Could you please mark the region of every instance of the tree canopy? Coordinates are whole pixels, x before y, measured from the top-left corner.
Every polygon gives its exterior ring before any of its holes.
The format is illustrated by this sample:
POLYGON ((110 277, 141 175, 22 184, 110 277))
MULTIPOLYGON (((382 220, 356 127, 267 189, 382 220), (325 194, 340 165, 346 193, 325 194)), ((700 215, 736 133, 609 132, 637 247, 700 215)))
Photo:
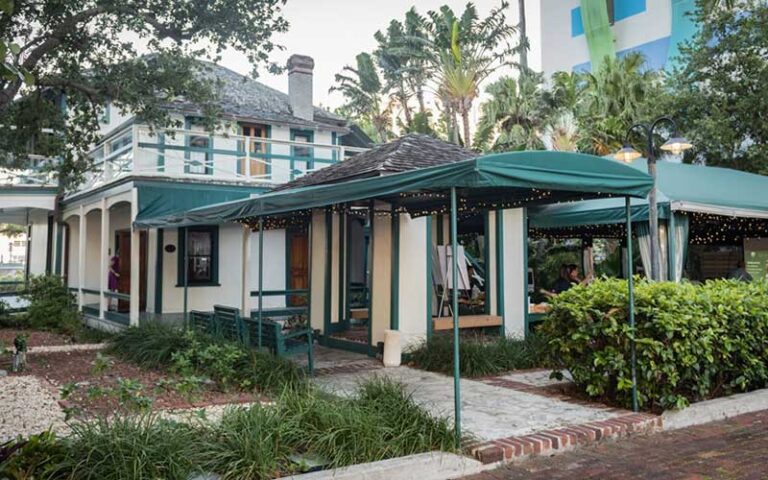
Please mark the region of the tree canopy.
POLYGON ((169 100, 183 98, 200 104, 204 116, 212 123, 215 113, 215 86, 197 71, 202 67, 195 59, 218 60, 225 49, 233 49, 244 54, 252 65, 254 77, 259 68, 280 69, 268 59, 278 47, 272 40, 273 33, 286 31, 288 24, 280 12, 285 0, 41 0, 0 0, 0 124, 0 166, 24 166, 30 153, 59 158, 63 183, 87 167, 84 152, 98 139, 99 123, 106 103, 133 113, 151 125, 160 128, 174 126, 164 106, 169 100), (144 55, 140 55, 139 45, 143 46, 144 55))

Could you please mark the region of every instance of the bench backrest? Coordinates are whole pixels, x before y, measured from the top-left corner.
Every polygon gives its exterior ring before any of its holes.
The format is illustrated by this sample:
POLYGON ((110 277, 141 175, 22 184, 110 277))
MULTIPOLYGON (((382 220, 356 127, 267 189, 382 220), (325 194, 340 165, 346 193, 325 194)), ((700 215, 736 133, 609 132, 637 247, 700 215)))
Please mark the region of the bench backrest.
POLYGON ((219 332, 216 333, 226 339, 240 341, 242 334, 242 329, 240 319, 240 310, 237 308, 229 307, 221 305, 214 305, 214 313, 219 332))
POLYGON ((190 324, 195 331, 209 335, 214 335, 215 333, 214 314, 210 312, 206 312, 193 310, 190 313, 190 324))
MULTIPOLYGON (((279 323, 266 319, 262 319, 261 324, 261 340, 262 346, 275 350, 281 349, 283 340, 282 337, 282 327, 279 323)), ((253 347, 258 346, 259 326, 257 313, 251 315, 251 318, 244 318, 244 327, 249 345, 253 347)))

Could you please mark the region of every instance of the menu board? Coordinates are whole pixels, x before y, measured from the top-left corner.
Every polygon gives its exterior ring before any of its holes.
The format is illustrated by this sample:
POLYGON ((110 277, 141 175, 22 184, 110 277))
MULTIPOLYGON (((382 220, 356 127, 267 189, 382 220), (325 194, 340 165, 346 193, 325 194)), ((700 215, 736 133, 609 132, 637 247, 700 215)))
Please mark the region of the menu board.
POLYGON ((746 271, 751 275, 754 280, 768 279, 768 238, 748 238, 744 240, 744 260, 746 271))

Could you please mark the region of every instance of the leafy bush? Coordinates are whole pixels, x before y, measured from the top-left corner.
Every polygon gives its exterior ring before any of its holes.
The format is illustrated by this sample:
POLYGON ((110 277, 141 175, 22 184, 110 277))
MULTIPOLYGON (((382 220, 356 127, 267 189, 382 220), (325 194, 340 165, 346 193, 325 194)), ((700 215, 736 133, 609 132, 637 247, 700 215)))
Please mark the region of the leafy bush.
POLYGON ((7 479, 20 479, 55 478, 59 475, 62 476, 66 469, 62 467, 62 463, 66 457, 66 447, 50 430, 37 435, 33 435, 24 440, 16 440, 0 445, 0 478, 7 479))
POLYGON ((24 325, 33 329, 50 330, 69 335, 73 335, 82 327, 82 320, 77 308, 77 303, 73 294, 69 291, 62 278, 54 275, 31 276, 27 292, 22 295, 29 303, 24 319, 24 325))
MULTIPOLYGON (((510 338, 501 336, 488 336, 479 335, 471 337, 461 337, 460 342, 460 375, 468 377, 474 377, 492 375, 517 369, 540 367, 546 366, 545 357, 545 343, 537 335, 530 335, 523 339, 510 338)), ((449 374, 453 373, 453 336, 449 334, 439 334, 423 342, 408 353, 412 362, 421 369, 449 374)))
MULTIPOLYGON (((768 378, 768 284, 718 280, 699 285, 687 284, 638 282, 635 289, 636 317, 637 369, 639 403, 647 409, 681 408, 695 401, 766 387, 768 378)), ((590 396, 607 398, 627 407, 631 405, 630 341, 632 333, 628 324, 628 297, 626 281, 615 279, 601 279, 588 287, 578 286, 563 293, 554 300, 551 312, 539 331, 548 338, 548 349, 551 360, 570 371, 576 384, 590 396)))
POLYGON ((154 323, 147 323, 139 326, 125 329, 114 337, 110 346, 110 352, 121 358, 146 368, 165 369, 175 371, 184 376, 198 375, 207 376, 223 388, 257 389, 278 392, 284 388, 297 386, 304 381, 304 376, 300 368, 288 360, 274 356, 266 352, 253 351, 239 344, 215 338, 196 332, 183 330, 170 326, 154 323))

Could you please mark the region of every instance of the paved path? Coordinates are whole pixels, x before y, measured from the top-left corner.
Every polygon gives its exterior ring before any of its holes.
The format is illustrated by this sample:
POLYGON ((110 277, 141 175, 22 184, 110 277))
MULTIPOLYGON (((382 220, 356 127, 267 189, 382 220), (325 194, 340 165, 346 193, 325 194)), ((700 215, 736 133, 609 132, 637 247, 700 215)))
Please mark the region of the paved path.
MULTIPOLYGON (((490 384, 486 381, 461 379, 462 426, 465 431, 474 435, 477 440, 486 441, 545 430, 615 418, 627 412, 602 406, 578 404, 502 386, 490 384)), ((353 372, 344 371, 328 375, 318 376, 315 381, 323 389, 343 396, 353 394, 360 382, 375 375, 383 375, 404 384, 415 400, 436 415, 453 417, 453 377, 406 367, 397 367, 353 372)), ((547 383, 549 372, 541 371, 526 374, 526 380, 547 383)), ((529 388, 533 385, 523 384, 529 388)))
POLYGON ((535 480, 582 479, 631 480, 635 479, 736 480, 749 480, 768 479, 768 409, 755 413, 743 415, 726 420, 645 437, 637 437, 614 443, 606 443, 548 458, 537 458, 518 465, 511 465, 492 471, 468 477, 464 480, 535 480))

